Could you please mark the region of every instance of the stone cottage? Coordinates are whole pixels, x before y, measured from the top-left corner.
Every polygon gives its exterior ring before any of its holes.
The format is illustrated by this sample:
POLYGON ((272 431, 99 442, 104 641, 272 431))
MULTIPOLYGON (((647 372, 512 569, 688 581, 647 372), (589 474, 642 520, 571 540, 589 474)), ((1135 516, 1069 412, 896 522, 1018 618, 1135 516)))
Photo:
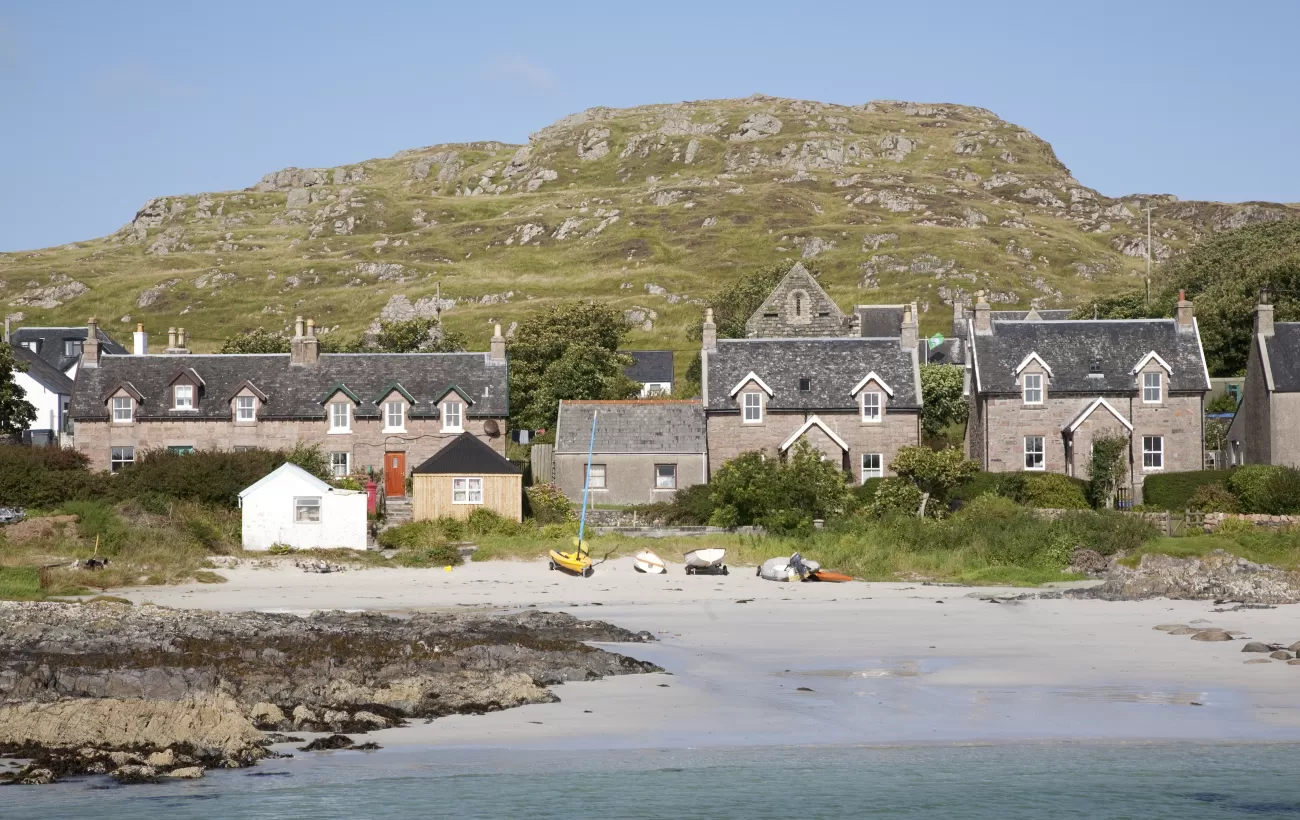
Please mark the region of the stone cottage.
POLYGON ((1300 467, 1300 322, 1274 322, 1274 308, 1265 293, 1255 307, 1252 338, 1248 357, 1244 396, 1229 430, 1229 439, 1244 456, 1245 464, 1268 464, 1300 467))
POLYGON ((1110 320, 999 320, 981 294, 969 316, 967 333, 966 392, 971 406, 966 438, 969 456, 988 471, 1050 471, 1088 479, 1092 440, 1101 435, 1121 435, 1129 440, 1130 478, 1134 501, 1140 501, 1143 480, 1154 472, 1203 469, 1203 403, 1210 381, 1191 302, 1180 298, 1174 319, 1110 320))
POLYGON ((372 468, 382 473, 388 495, 403 496, 410 468, 422 462, 467 431, 504 454, 508 411, 505 342, 498 325, 489 352, 388 354, 321 354, 313 323, 298 319, 289 354, 191 354, 182 335, 173 337, 165 354, 100 356, 92 320, 70 406, 76 448, 87 454, 94 469, 117 470, 132 463, 144 451, 163 448, 179 452, 252 448, 287 449, 301 443, 318 445, 328 458, 334 474, 344 475, 372 468))

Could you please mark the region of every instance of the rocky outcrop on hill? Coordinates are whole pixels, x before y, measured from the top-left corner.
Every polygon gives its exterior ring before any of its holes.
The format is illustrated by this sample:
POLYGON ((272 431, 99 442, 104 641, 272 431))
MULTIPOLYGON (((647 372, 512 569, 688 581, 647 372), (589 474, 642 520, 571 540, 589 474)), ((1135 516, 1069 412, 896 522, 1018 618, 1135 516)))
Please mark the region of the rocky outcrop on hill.
POLYGON ((1254 604, 1279 604, 1300 602, 1300 575, 1267 565, 1255 563, 1217 549, 1206 557, 1184 558, 1154 554, 1143 555, 1136 568, 1114 563, 1103 585, 1085 591, 1081 594, 1106 600, 1137 600, 1160 597, 1173 599, 1220 600, 1254 604))
POLYGON ((150 767, 152 775, 129 769, 118 779, 138 781, 183 768, 247 766, 268 755, 263 731, 360 732, 400 725, 407 719, 493 711, 557 699, 546 687, 563 682, 656 671, 657 666, 587 646, 586 641, 633 642, 653 639, 609 625, 561 614, 532 611, 516 615, 420 614, 405 619, 365 613, 321 613, 308 617, 260 613, 226 614, 110 604, 81 605, 0 602, 0 631, 7 639, 0 657, 0 754, 33 758, 32 766, 6 777, 12 782, 34 782, 76 773, 114 773, 128 766, 150 767))

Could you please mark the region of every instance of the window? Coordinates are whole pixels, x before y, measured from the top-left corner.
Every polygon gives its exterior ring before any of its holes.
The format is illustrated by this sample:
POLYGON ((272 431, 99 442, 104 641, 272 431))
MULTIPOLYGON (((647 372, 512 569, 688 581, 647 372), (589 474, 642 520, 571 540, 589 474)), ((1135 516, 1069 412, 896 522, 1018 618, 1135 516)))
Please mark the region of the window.
POLYGON ((880 422, 882 418, 882 393, 872 391, 862 392, 861 407, 861 418, 863 422, 880 422))
POLYGON ((193 385, 185 384, 178 384, 174 386, 174 402, 173 409, 182 410, 190 410, 194 409, 193 399, 194 393, 194 389, 193 385))
POLYGON ((590 464, 588 474, 588 486, 592 489, 606 489, 606 464, 590 464))
POLYGON ((255 421, 255 409, 256 399, 252 396, 236 396, 236 420, 240 422, 250 422, 255 421))
POLYGON ((1026 470, 1045 470, 1044 451, 1044 438, 1040 436, 1027 436, 1024 440, 1024 465, 1026 470))
POLYGON ((294 523, 319 523, 321 519, 321 497, 294 497, 294 523))
POLYGON ((1160 372, 1144 373, 1142 384, 1142 399, 1144 403, 1160 403, 1162 400, 1162 381, 1160 372))
POLYGON ((761 423, 763 412, 761 394, 754 392, 748 392, 743 394, 743 423, 761 423))
POLYGON ((677 485, 677 465, 673 464, 659 464, 655 466, 655 489, 659 490, 670 489, 676 489, 677 485))
POLYGON ((84 343, 80 340, 64 339, 64 355, 68 357, 75 357, 81 355, 84 343))
POLYGON ((330 405, 330 433, 343 433, 350 432, 350 408, 348 404, 343 402, 337 402, 330 405))
POLYGON ((453 478, 453 504, 483 504, 482 478, 474 478, 453 478))
POLYGON ((1023 375, 1023 392, 1024 404, 1029 405, 1041 405, 1043 402, 1042 374, 1031 374, 1027 373, 1023 375))
POLYGON ((443 431, 449 431, 460 432, 462 429, 462 404, 458 401, 446 401, 443 406, 443 431))
POLYGON ((405 406, 402 401, 390 401, 385 404, 385 410, 384 414, 386 430, 404 430, 404 418, 405 406))
POLYGON ((810 378, 799 378, 799 391, 804 392, 809 392, 811 389, 811 382, 810 378))
POLYGON ((237 453, 244 452, 251 452, 260 449, 254 446, 248 445, 236 445, 232 447, 232 451, 237 453))
POLYGON ((330 467, 332 475, 341 477, 346 476, 350 473, 350 453, 346 452, 332 452, 330 455, 330 467))
POLYGON ((1230 395, 1236 402, 1240 403, 1241 393, 1241 385, 1237 384, 1227 384, 1225 389, 1228 395, 1230 395))
POLYGON ((192 445, 174 445, 165 447, 168 453, 182 455, 188 455, 193 453, 195 449, 192 445))
POLYGON ((40 353, 41 342, 40 340, 31 340, 22 344, 33 353, 40 353))
POLYGON ((882 458, 882 454, 871 454, 863 453, 861 459, 861 478, 862 482, 872 478, 883 478, 882 458))
POLYGON ((113 423, 131 423, 133 420, 133 399, 129 397, 114 397, 112 400, 113 423))
POLYGON ((802 317, 803 313, 803 292, 795 292, 794 297, 794 313, 796 317, 802 317))
POLYGON ((1143 436, 1143 470, 1163 470, 1163 436, 1143 436))
POLYGON ((134 463, 134 448, 130 446, 124 447, 111 447, 110 466, 111 472, 118 472, 124 468, 134 463))

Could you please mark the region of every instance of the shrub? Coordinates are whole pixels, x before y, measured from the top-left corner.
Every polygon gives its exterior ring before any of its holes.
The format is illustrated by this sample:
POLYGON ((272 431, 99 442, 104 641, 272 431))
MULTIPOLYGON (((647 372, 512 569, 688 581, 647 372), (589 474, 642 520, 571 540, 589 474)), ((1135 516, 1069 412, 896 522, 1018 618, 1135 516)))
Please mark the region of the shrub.
POLYGON ((1188 508, 1202 512, 1235 513, 1239 512, 1240 506, 1235 495, 1223 484, 1211 483, 1199 486, 1188 501, 1188 508))
POLYGON ((463 530, 468 536, 478 536, 494 534, 503 535, 515 535, 520 533, 522 528, 517 522, 507 519, 488 509, 480 507, 471 512, 470 516, 466 519, 463 530))
POLYGON ((899 477, 911 481, 921 492, 930 494, 930 504, 935 505, 936 509, 946 507, 949 493, 978 472, 978 466, 974 461, 968 460, 960 450, 953 448, 936 451, 926 447, 908 446, 900 449, 889 466, 899 477))
POLYGON ((53 508, 71 500, 86 500, 105 496, 108 488, 103 478, 89 472, 87 458, 78 451, 56 447, 35 447, 0 443, 0 504, 27 507, 53 508))
POLYGON ((119 497, 127 498, 143 492, 159 493, 174 498, 230 508, 237 507, 238 493, 286 462, 289 454, 270 450, 226 451, 201 451, 185 454, 153 449, 138 457, 136 463, 119 474, 112 483, 119 497))
POLYGON ((579 525, 575 519, 567 522, 548 524, 543 526, 540 531, 541 538, 552 540, 565 539, 576 537, 578 533, 579 525))
POLYGON ((1200 488, 1207 485, 1225 486, 1234 473, 1222 470, 1205 470, 1201 471, 1173 472, 1148 476, 1143 483, 1143 504, 1156 509, 1179 511, 1193 507, 1192 499, 1200 488))
POLYGON ((1119 552, 1131 553, 1160 534, 1151 524, 1139 517, 1110 510, 1100 510, 1095 512, 1083 511, 1066 513, 1052 522, 1053 529, 1066 534, 1071 545, 1091 549, 1103 555, 1109 555, 1119 552))
POLYGON ((1293 468, 1271 465, 1247 465, 1236 470, 1228 479, 1228 486, 1239 502, 1241 511, 1246 513, 1287 514, 1300 509, 1300 474, 1293 468))
POLYGON ((1014 498, 1017 502, 1040 509, 1086 509, 1090 507, 1085 493, 1087 482, 1057 473, 1033 473, 1023 475, 1023 483, 1020 496, 1014 498))
POLYGON ((393 563, 407 567, 422 567, 453 566, 464 563, 459 551, 454 545, 444 543, 432 546, 400 550, 393 558, 393 563))
MULTIPOLYGON (((898 515, 915 517, 922 501, 922 491, 905 478, 885 478, 876 486, 874 495, 867 511, 872 517, 883 518, 898 515)), ((941 506, 937 504, 927 504, 926 513, 934 517, 941 506)))
POLYGON ((574 519, 575 517, 571 503, 555 483, 532 485, 525 490, 525 501, 528 508, 525 513, 538 524, 544 526, 548 524, 563 523, 574 519))
POLYGON ((101 501, 73 501, 63 505, 61 510, 64 514, 77 516, 77 529, 80 537, 91 543, 98 541, 99 553, 114 557, 127 542, 130 536, 130 529, 118 514, 108 503, 101 501))
POLYGON ((380 547, 387 549, 423 549, 443 544, 449 540, 445 534, 440 520, 426 520, 410 522, 382 531, 376 539, 380 547))
POLYGON ((805 441, 800 441, 784 461, 766 458, 762 452, 747 452, 728 462, 716 471, 709 485, 712 510, 709 521, 710 525, 731 527, 758 524, 777 531, 795 530, 810 527, 814 519, 829 519, 843 514, 849 506, 851 498, 846 475, 837 464, 823 459, 821 454, 805 441))
POLYGON ((950 499, 965 503, 969 502, 984 494, 1002 495, 1001 487, 1005 477, 1019 475, 1014 473, 976 472, 954 488, 950 493, 950 499))
POLYGON ((880 487, 887 479, 881 478, 870 478, 860 484, 852 488, 851 492, 853 497, 853 509, 860 511, 866 511, 871 508, 880 487))

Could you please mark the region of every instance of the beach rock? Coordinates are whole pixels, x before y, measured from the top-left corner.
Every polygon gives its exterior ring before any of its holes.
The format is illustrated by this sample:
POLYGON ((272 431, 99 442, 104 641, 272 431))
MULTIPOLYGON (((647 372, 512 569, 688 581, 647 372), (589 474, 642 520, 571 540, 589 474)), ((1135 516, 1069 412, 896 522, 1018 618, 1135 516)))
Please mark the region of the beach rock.
POLYGON ((305 726, 309 726, 317 723, 320 719, 313 710, 302 704, 300 704, 294 708, 292 722, 295 729, 300 729, 305 726))
POLYGON ((354 741, 348 736, 341 734, 334 734, 329 736, 313 740, 298 750, 303 752, 344 749, 349 749, 353 747, 354 741))
POLYGON ((1174 630, 1193 628, 1185 624, 1161 624, 1152 628, 1157 631, 1170 632, 1174 630))
POLYGON ((56 775, 50 769, 39 767, 27 767, 17 773, 11 782, 18 785, 46 785, 57 781, 56 775))
POLYGON ((1269 645, 1259 642, 1248 642, 1243 647, 1242 652, 1247 653, 1267 653, 1273 651, 1269 645))
POLYGON ((259 702, 253 706, 249 715, 250 719, 258 729, 277 729, 287 722, 287 718, 279 707, 271 703, 259 702))
POLYGON ((118 768, 110 773, 112 777, 121 783, 126 784, 155 782, 158 773, 156 769, 147 765, 128 765, 118 768))
POLYGON ((1294 652, 1300 652, 1300 642, 1297 642, 1286 648, 1294 652))
POLYGON ((148 755, 145 761, 146 765, 159 769, 168 769, 173 768, 176 764, 176 755, 170 748, 165 750, 148 755))
POLYGON ((204 775, 204 769, 200 766, 190 766, 188 767, 176 768, 167 773, 167 777, 175 779, 201 779, 204 775))
POLYGON ((1250 660, 1244 661, 1245 664, 1267 664, 1273 662, 1267 658, 1257 658, 1250 660))
POLYGON ((1300 658, 1296 659, 1288 660, 1287 664, 1290 665, 1300 665, 1300 658))
POLYGON ((1138 567, 1128 567, 1118 563, 1111 569, 1104 584, 1091 589, 1072 591, 1072 597, 1087 597, 1108 600, 1139 600, 1161 597, 1173 599, 1224 600, 1268 604, 1294 603, 1300 600, 1300 575, 1274 567, 1248 561, 1221 550, 1216 550, 1204 557, 1184 558, 1155 554, 1143 555, 1138 567))
POLYGON ((1193 635, 1201 631, 1195 627, 1183 626, 1168 631, 1167 634, 1175 636, 1180 636, 1193 635))
POLYGON ((1292 654, 1284 650, 1278 650, 1270 653, 1269 657, 1276 660, 1288 661, 1292 659, 1292 654))
POLYGON ((1094 550, 1083 548, 1077 548, 1072 551, 1070 564, 1068 571, 1072 573, 1093 576, 1099 576, 1105 573, 1109 566, 1109 559, 1094 550))
POLYGON ((1207 629, 1198 631, 1196 634, 1192 635, 1191 640, 1195 641, 1214 642, 1230 641, 1234 638, 1222 629, 1207 629))

